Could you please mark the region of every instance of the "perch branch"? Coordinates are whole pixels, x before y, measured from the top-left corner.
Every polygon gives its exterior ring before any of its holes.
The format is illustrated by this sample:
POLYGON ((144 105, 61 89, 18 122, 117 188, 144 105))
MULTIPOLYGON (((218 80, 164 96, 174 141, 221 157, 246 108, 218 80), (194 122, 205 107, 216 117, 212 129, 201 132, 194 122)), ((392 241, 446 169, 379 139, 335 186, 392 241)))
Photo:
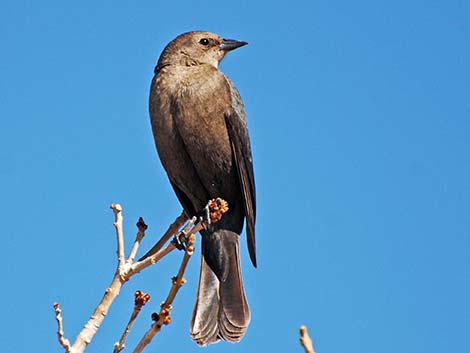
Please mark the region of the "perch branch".
POLYGON ((308 333, 306 326, 302 325, 300 328, 300 342, 303 347, 305 351, 305 353, 315 353, 313 346, 313 342, 308 333))
MULTIPOLYGON (((170 227, 164 235, 158 242, 142 259, 142 260, 137 262, 132 265, 130 271, 132 275, 133 275, 152 265, 171 252, 176 249, 176 245, 171 241, 164 249, 160 250, 161 246, 156 246, 161 243, 162 239, 166 238, 168 241, 170 237, 176 233, 179 227, 174 232, 173 230, 175 225, 179 224, 178 220, 181 218, 181 214, 170 227), (153 253, 152 255, 147 255, 151 253, 153 253), (156 251, 154 254, 152 251, 156 251)), ((193 226, 196 221, 196 217, 194 217, 191 219, 181 233, 187 234, 191 226, 193 226)), ((203 228, 201 224, 201 229, 203 228)))
POLYGON ((158 252, 163 246, 165 244, 169 241, 172 236, 178 232, 178 231, 184 224, 188 219, 183 210, 182 212, 169 227, 167 230, 157 243, 143 256, 139 259, 139 263, 140 262, 154 254, 158 252))

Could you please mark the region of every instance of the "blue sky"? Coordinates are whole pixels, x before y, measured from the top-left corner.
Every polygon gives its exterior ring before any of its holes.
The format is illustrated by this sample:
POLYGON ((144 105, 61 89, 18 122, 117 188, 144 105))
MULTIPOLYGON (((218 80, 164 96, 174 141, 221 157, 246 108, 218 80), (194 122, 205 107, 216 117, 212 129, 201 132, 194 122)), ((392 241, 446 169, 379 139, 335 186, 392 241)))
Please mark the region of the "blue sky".
MULTIPOLYGON (((244 245, 241 263, 253 321, 243 342, 235 345, 221 343, 204 349, 208 352, 300 352, 298 326, 307 324, 318 352, 376 353, 469 352, 468 331, 470 324, 470 153, 470 4, 464 1, 243 1, 118 2, 4 1, 0 5, 1 58, 0 63, 0 211, 3 261, 2 282, 2 350, 6 352, 59 352, 52 303, 61 302, 67 336, 72 340, 87 319, 114 274, 116 259, 111 201, 123 204, 128 248, 134 236, 136 219, 142 215, 150 227, 142 249, 147 249, 181 210, 155 152, 147 108, 149 87, 155 63, 165 44, 183 31, 198 29, 213 31, 225 37, 248 41, 249 45, 229 54, 220 67, 238 87, 246 106, 253 149, 258 199, 257 241, 259 269, 252 268, 244 245)), ((131 348, 149 325, 148 317, 166 295, 181 255, 175 253, 125 286, 87 352, 110 352, 130 314, 133 292, 140 288, 153 296, 127 343, 131 348)), ((202 351, 190 340, 188 327, 196 290, 199 260, 192 259, 186 276, 188 281, 176 299, 172 322, 152 344, 151 351, 180 352, 202 351)))

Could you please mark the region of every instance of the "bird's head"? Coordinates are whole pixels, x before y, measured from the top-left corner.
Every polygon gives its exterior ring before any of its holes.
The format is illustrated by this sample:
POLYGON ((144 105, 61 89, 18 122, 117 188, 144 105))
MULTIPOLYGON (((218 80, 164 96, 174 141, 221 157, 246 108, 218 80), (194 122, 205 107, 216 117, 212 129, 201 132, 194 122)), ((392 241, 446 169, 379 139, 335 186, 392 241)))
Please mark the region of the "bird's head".
POLYGON ((178 64, 189 65, 208 64, 217 68, 220 62, 228 52, 247 44, 247 42, 235 40, 225 39, 215 34, 208 32, 196 31, 182 34, 168 44, 162 53, 159 60, 159 64, 178 64))

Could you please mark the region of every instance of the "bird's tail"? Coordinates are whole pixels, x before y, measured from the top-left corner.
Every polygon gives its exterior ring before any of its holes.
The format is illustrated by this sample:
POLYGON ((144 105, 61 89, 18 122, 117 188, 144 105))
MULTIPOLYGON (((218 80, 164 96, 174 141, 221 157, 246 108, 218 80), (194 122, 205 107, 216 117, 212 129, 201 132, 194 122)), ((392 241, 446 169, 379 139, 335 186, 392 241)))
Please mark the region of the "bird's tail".
POLYGON ((245 296, 241 274, 239 246, 239 234, 226 230, 218 230, 211 234, 203 235, 203 254, 201 258, 201 265, 198 291, 190 328, 192 339, 202 346, 217 342, 221 339, 231 342, 238 342, 243 338, 250 321, 250 313, 247 301, 245 296))

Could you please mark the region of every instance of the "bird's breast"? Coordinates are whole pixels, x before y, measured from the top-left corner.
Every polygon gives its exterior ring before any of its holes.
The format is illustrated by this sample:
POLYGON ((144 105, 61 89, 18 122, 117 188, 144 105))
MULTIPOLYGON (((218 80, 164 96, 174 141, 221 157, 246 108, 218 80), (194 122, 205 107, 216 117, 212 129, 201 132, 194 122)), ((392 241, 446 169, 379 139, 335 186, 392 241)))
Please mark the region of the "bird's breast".
POLYGON ((158 150, 162 159, 162 153, 166 154, 165 159, 172 158, 172 165, 180 166, 184 163, 188 163, 187 156, 210 194, 219 194, 237 177, 234 173, 232 151, 225 121, 225 115, 230 109, 232 102, 230 90, 222 73, 214 68, 195 68, 191 67, 172 71, 156 77, 153 92, 154 97, 151 106, 152 123, 158 150), (176 151, 172 157, 167 154, 169 150, 176 151), (183 145, 184 154, 181 150, 183 145))

